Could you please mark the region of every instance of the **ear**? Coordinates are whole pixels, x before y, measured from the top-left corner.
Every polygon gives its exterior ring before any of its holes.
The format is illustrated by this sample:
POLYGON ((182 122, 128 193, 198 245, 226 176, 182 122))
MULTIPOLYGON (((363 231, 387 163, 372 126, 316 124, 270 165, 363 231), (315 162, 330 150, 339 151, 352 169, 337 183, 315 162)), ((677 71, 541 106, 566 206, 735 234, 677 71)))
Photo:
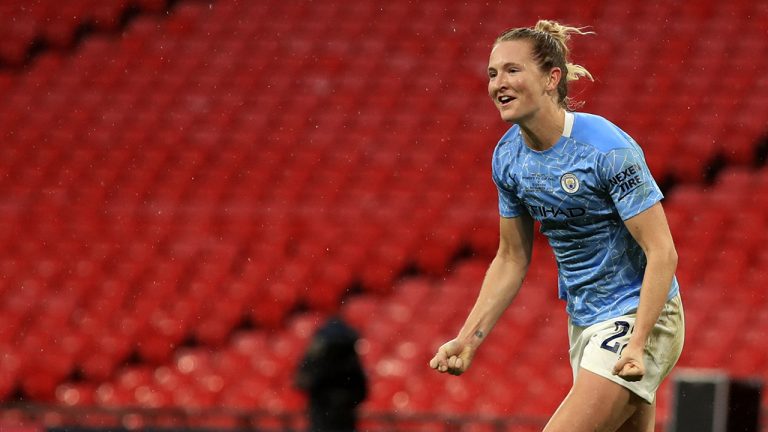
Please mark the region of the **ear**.
POLYGON ((562 74, 562 70, 558 67, 553 67, 549 72, 546 85, 546 90, 551 91, 556 90, 561 79, 563 79, 562 74))

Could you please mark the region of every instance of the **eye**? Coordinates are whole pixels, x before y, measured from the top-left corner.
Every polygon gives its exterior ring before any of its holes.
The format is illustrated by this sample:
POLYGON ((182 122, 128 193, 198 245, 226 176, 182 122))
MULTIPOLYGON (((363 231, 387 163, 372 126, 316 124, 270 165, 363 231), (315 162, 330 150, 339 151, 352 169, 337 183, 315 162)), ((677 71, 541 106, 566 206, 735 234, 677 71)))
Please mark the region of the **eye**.
POLYGON ((489 70, 488 73, 488 77, 490 78, 494 78, 497 74, 495 70, 489 70))

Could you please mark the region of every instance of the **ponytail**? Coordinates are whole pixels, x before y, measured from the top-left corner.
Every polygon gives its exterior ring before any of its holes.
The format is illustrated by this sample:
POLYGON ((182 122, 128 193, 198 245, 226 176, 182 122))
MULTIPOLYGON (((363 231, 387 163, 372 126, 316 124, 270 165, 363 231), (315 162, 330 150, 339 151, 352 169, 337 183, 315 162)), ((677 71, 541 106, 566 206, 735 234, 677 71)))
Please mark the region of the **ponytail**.
POLYGON ((531 41, 532 45, 533 56, 541 70, 548 71, 554 67, 560 68, 563 72, 563 76, 557 86, 558 96, 558 102, 564 109, 571 109, 579 106, 568 97, 568 82, 577 80, 584 77, 594 82, 594 80, 590 72, 583 66, 568 62, 569 49, 568 44, 572 34, 584 35, 595 34, 582 28, 566 26, 554 21, 546 20, 539 20, 533 28, 516 28, 507 30, 497 37, 494 45, 507 41, 526 39, 531 41))

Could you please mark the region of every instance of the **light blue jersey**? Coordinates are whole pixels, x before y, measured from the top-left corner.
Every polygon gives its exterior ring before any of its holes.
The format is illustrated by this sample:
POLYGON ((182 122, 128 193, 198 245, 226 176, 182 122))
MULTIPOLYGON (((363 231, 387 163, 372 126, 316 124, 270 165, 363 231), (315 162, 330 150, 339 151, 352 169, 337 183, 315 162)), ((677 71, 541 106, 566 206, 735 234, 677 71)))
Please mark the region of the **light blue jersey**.
MULTIPOLYGON (((574 325, 585 326, 636 311, 639 303, 639 294, 646 264, 645 254, 625 226, 624 221, 649 208, 663 197, 647 166, 641 149, 633 139, 616 126, 600 116, 582 113, 567 113, 563 135, 554 146, 544 151, 531 150, 524 142, 519 126, 515 125, 501 138, 493 154, 493 179, 499 191, 499 210, 502 217, 516 217, 526 212, 541 224, 541 232, 547 237, 556 257, 559 273, 559 296, 567 302, 567 311, 574 325)), ((670 299, 678 293, 678 283, 674 278, 669 294, 670 299)))

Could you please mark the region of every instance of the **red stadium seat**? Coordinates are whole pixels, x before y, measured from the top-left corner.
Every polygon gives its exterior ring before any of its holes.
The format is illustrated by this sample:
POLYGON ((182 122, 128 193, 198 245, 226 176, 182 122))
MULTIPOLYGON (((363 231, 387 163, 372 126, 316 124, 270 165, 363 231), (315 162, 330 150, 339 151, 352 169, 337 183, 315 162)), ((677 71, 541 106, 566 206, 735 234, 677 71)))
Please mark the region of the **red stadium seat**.
MULTIPOLYGON (((365 0, 350 6, 264 2, 179 3, 162 15, 170 3, 161 0, 103 1, 68 0, 56 3, 38 2, 25 8, 0 4, 0 68, 0 136, 4 137, 0 160, 0 221, 11 228, 0 233, 0 347, 0 397, 9 398, 18 387, 29 397, 66 404, 260 408, 299 409, 305 401, 284 388, 319 319, 338 311, 364 335, 359 347, 373 383, 367 409, 548 415, 570 385, 569 372, 555 346, 565 347, 565 316, 556 297, 556 266, 539 236, 524 290, 498 327, 474 375, 447 382, 424 366, 438 344, 456 333, 475 296, 498 242, 496 198, 488 167, 493 145, 505 129, 485 99, 483 72, 488 45, 500 29, 557 13, 556 3, 537 2, 511 22, 499 5, 428 2, 380 4, 365 0), (36 39, 54 48, 21 68, 36 39), (123 30, 119 26, 128 7, 151 12, 132 20, 123 30), (558 342, 552 346, 524 343, 531 337, 558 342), (434 402, 435 392, 449 394, 444 404, 434 402), (104 34, 78 33, 87 24, 104 34), (55 340, 46 336, 53 327, 62 335, 55 340), (494 371, 493 383, 482 377, 484 370, 494 371), (85 381, 67 383, 74 373, 85 381)), ((656 179, 672 186, 665 204, 680 257, 678 271, 691 327, 698 328, 711 316, 716 328, 694 334, 682 363, 694 366, 729 365, 739 376, 758 372, 765 358, 759 336, 768 323, 760 314, 768 302, 762 291, 766 259, 762 226, 768 218, 768 171, 754 172, 756 143, 766 132, 768 84, 751 78, 764 68, 766 10, 757 2, 650 3, 592 0, 565 14, 575 23, 591 24, 598 35, 576 42, 575 59, 596 74, 597 83, 579 83, 572 95, 630 132, 642 146, 656 179), (703 186, 704 174, 716 158, 727 165, 713 185, 703 186), (625 40, 626 24, 668 37, 625 40), (674 29, 664 19, 676 15, 674 29)), ((209 419, 211 425, 231 424, 225 419, 209 419)))

